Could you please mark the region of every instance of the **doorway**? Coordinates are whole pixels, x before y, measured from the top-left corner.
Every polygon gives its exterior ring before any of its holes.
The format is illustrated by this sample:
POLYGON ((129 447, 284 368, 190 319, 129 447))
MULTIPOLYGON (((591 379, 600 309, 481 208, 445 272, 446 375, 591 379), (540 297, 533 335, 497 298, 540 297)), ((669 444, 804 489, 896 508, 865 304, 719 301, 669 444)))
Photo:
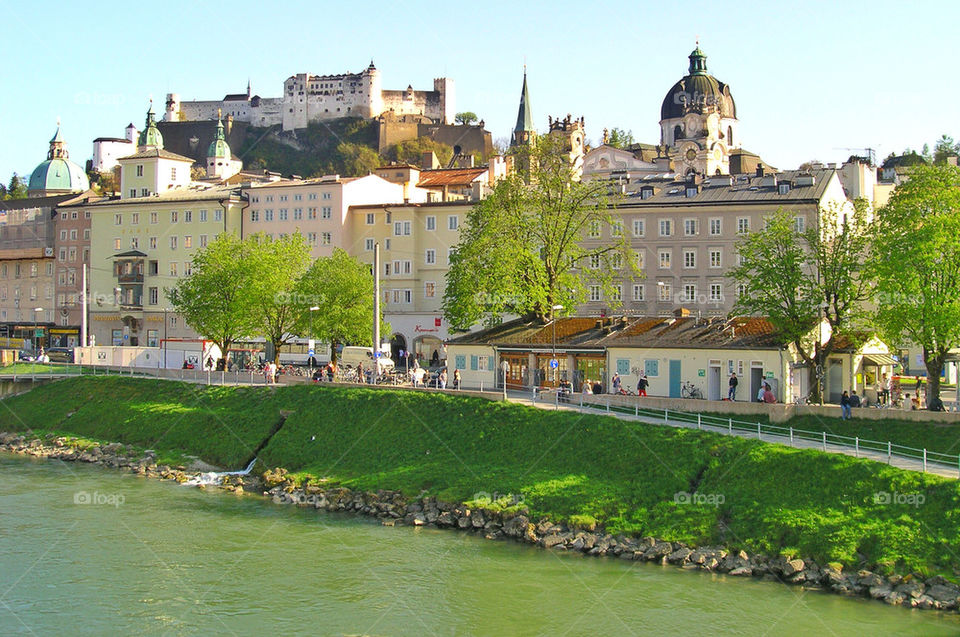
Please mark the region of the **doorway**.
POLYGON ((527 385, 527 368, 529 361, 529 356, 526 354, 509 354, 501 353, 500 359, 502 363, 508 363, 507 377, 506 381, 508 389, 521 389, 527 385))
POLYGON ((682 385, 682 374, 681 376, 682 365, 680 360, 669 360, 669 398, 679 398, 683 395, 681 391, 682 385))
POLYGON ((406 366, 406 360, 404 356, 401 356, 401 352, 407 355, 407 346, 405 337, 401 334, 397 333, 390 340, 391 357, 395 365, 399 367, 402 363, 405 368, 406 366))
POLYGON ((711 361, 708 368, 707 389, 707 396, 708 400, 721 400, 722 397, 721 368, 719 361, 711 361))
POLYGON ((839 403, 842 395, 843 377, 843 368, 842 361, 838 359, 831 359, 828 361, 827 374, 827 390, 829 398, 829 402, 834 404, 839 403))
POLYGON ((757 402, 757 397, 764 381, 763 376, 763 371, 762 367, 751 367, 750 374, 750 402, 757 402))

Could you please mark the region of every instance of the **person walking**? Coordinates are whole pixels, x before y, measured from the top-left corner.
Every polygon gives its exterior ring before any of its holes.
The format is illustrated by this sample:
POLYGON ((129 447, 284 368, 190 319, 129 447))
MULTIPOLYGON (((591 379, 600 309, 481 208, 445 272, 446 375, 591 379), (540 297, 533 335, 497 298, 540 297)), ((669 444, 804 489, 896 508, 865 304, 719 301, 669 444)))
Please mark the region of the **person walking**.
POLYGON ((357 382, 363 384, 365 379, 364 378, 364 371, 363 367, 362 362, 358 363, 356 370, 357 372, 357 382))
POLYGON ((615 373, 612 380, 612 389, 613 387, 612 393, 617 394, 620 392, 621 386, 621 380, 618 373, 615 373))
POLYGON ((642 373, 638 381, 637 388, 638 397, 642 396, 645 397, 647 396, 647 387, 649 386, 649 382, 645 373, 642 373))
POLYGON ((759 388, 756 398, 757 403, 758 402, 764 402, 764 396, 766 384, 762 383, 759 388))
POLYGON ((453 379, 454 389, 460 390, 461 378, 460 370, 455 368, 453 379))
POLYGON ((851 410, 850 397, 845 389, 841 397, 840 401, 841 413, 841 419, 847 420, 851 418, 851 410))
POLYGON ((738 384, 738 380, 737 376, 735 372, 731 372, 731 374, 728 383, 729 388, 728 391, 728 401, 735 401, 736 392, 738 384))
POLYGON ((442 389, 446 389, 447 383, 447 373, 446 369, 442 369, 440 373, 438 378, 439 388, 442 389))

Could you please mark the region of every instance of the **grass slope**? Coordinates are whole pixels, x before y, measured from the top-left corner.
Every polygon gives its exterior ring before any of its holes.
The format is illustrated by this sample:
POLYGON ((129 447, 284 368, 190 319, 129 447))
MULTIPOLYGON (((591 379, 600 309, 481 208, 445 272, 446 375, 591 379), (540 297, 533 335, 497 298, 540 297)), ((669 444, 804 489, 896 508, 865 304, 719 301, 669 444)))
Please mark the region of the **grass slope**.
POLYGON ((878 463, 689 430, 678 430, 568 412, 554 412, 460 396, 329 387, 219 388, 124 378, 82 378, 60 381, 2 401, 0 430, 39 428, 196 454, 215 464, 238 467, 284 411, 287 423, 259 455, 264 467, 282 466, 304 477, 364 489, 399 489, 412 496, 424 491, 450 500, 469 501, 481 494, 518 494, 533 514, 580 522, 598 520, 610 530, 805 557, 889 571, 953 574, 960 568, 960 490, 956 481, 894 469, 878 463), (688 493, 697 493, 703 502, 689 502, 688 493))

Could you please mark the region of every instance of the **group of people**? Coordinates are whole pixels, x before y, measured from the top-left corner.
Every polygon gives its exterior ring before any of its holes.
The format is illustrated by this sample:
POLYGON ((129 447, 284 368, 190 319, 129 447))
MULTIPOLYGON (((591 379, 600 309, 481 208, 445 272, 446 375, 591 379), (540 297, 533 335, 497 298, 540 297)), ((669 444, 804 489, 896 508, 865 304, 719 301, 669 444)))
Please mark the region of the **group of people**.
POLYGON ((268 361, 264 366, 263 372, 266 384, 276 384, 278 381, 278 365, 273 361, 268 361))

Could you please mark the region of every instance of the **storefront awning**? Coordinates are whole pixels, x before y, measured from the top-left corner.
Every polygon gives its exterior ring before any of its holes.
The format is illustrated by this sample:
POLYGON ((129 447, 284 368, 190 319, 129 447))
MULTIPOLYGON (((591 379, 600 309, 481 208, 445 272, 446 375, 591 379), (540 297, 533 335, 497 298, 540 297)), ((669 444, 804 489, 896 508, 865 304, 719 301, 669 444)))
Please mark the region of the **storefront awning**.
POLYGON ((896 364, 896 362, 891 355, 884 354, 865 354, 862 361, 864 365, 877 366, 875 367, 892 366, 896 364))

